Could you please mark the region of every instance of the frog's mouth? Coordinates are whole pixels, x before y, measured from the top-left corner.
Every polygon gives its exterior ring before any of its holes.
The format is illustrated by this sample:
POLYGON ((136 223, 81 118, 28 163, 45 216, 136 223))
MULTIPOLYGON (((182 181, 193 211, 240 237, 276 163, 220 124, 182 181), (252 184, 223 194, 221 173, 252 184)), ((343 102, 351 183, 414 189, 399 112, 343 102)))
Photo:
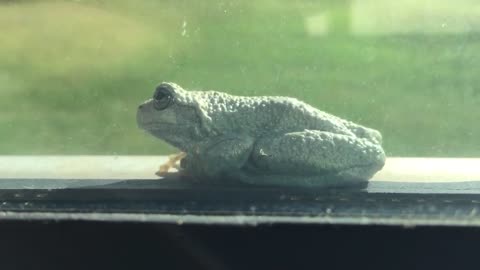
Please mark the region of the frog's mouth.
POLYGON ((146 130, 152 127, 157 125, 152 121, 147 121, 143 116, 143 114, 141 110, 140 109, 137 111, 136 120, 138 128, 146 130))
POLYGON ((136 118, 137 126, 142 129, 149 130, 155 130, 164 129, 172 126, 177 124, 176 117, 174 113, 166 111, 159 114, 154 111, 144 107, 140 106, 137 112, 136 118))
POLYGON ((143 123, 138 125, 139 127, 140 128, 147 131, 154 131, 171 130, 173 126, 174 127, 178 127, 182 125, 178 125, 170 123, 164 122, 165 123, 159 122, 151 122, 149 123, 143 123))

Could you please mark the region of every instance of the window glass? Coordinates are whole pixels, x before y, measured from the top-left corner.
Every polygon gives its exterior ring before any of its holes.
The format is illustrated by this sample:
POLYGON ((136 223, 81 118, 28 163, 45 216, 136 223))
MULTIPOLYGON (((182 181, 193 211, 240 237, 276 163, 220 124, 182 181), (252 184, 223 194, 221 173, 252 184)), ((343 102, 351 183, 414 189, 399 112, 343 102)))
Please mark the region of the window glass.
POLYGON ((164 222, 252 224, 279 222, 426 225, 479 225, 480 181, 480 126, 478 122, 480 111, 480 5, 478 0, 302 0, 298 1, 274 0, 133 1, 125 0, 0 0, 0 219, 19 218, 45 218, 48 211, 53 219, 148 220, 148 214, 160 214, 150 220, 164 222), (207 94, 195 90, 215 90, 232 95, 254 97, 241 99, 221 94, 207 94), (259 96, 283 96, 303 101, 314 107, 289 98, 263 99, 259 96))
MULTIPOLYGON (((67 189, 67 193, 45 193, 47 199, 77 198, 67 188, 93 188, 102 190, 77 197, 100 201, 107 197, 161 200, 168 198, 196 198, 221 200, 236 198, 276 198, 283 203, 290 198, 307 198, 315 201, 322 196, 295 196, 294 187, 352 187, 359 192, 348 206, 380 200, 392 201, 383 193, 478 193, 476 182, 462 183, 480 179, 480 153, 478 117, 480 113, 480 53, 480 6, 476 0, 419 0, 384 1, 366 0, 239 1, 221 0, 191 1, 64 0, 34 1, 0 1, 0 202, 10 196, 25 208, 24 202, 44 198, 43 191, 29 195, 2 193, 4 189, 67 189), (255 107, 236 99, 229 103, 221 103, 225 96, 194 96, 195 90, 214 90, 237 96, 252 96, 255 107), (328 116, 292 99, 279 99, 262 103, 259 96, 278 96, 295 98, 334 116, 328 116), (181 95, 159 84, 170 81, 189 91, 181 95), (382 134, 339 120, 335 116, 377 130, 382 134), (262 187, 293 187, 262 193, 262 187), (260 193, 252 193, 251 185, 235 185, 239 183, 257 184, 260 193), (233 184, 240 192, 223 189, 222 184, 233 184), (121 189, 119 193, 101 193, 106 189, 121 189), (160 131, 144 130, 159 123, 160 131), (363 201, 363 194, 374 196, 363 201)), ((330 202, 344 204, 344 193, 333 193, 330 202)), ((449 196, 437 200, 439 204, 452 200, 449 196)), ((422 197, 413 203, 428 200, 422 197)))
POLYGON ((240 95, 275 95, 295 97, 325 111, 381 131, 384 139, 383 146, 388 156, 473 157, 480 155, 478 118, 480 97, 478 69, 480 61, 478 34, 480 11, 477 1, 422 0, 382 1, 367 0, 315 1, 235 1, 210 0, 198 1, 0 1, 0 154, 104 154, 123 155, 168 154, 175 151, 172 147, 138 129, 135 120, 137 106, 152 95, 156 85, 163 81, 172 81, 187 89, 217 90, 240 95))

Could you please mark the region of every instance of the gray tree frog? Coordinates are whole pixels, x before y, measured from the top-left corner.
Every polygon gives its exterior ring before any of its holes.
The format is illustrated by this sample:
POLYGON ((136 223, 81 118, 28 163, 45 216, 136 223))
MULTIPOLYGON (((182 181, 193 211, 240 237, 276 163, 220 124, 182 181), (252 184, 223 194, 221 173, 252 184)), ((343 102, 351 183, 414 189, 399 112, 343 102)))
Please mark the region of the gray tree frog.
POLYGON ((234 180, 243 183, 259 185, 294 186, 338 186, 365 183, 384 166, 386 157, 381 145, 382 137, 378 131, 351 122, 319 110, 297 99, 288 97, 255 97, 237 96, 215 91, 186 91, 176 84, 163 82, 154 91, 153 97, 139 106, 137 114, 138 126, 182 151, 181 155, 171 158, 170 162, 160 170, 166 171, 180 160, 179 172, 199 180, 226 181, 234 180))

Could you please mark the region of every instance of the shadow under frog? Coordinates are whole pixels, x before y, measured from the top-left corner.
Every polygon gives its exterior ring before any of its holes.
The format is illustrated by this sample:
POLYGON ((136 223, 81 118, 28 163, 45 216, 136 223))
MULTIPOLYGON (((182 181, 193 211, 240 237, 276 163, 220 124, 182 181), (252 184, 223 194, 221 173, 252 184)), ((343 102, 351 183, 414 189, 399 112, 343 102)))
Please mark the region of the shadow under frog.
POLYGON ((293 186, 301 187, 342 186, 360 185, 367 182, 372 176, 384 166, 386 157, 381 145, 382 139, 381 134, 377 131, 324 112, 294 98, 265 96, 257 97, 235 96, 215 91, 187 91, 173 83, 161 83, 154 92, 153 97, 139 106, 137 114, 138 126, 182 151, 173 161, 161 168, 161 173, 167 173, 170 166, 177 167, 180 173, 188 178, 200 181, 221 182, 225 181, 258 185, 293 186))

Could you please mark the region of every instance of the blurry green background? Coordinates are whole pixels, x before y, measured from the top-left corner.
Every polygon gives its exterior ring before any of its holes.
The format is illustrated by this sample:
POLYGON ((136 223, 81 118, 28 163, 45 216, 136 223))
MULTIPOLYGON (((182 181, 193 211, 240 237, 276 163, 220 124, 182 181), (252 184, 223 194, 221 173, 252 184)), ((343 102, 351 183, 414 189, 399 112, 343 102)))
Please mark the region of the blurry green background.
POLYGON ((323 110, 380 130, 384 136, 384 146, 389 156, 480 156, 480 37, 478 33, 480 9, 478 1, 414 0, 392 1, 356 0, 308 1, 219 1, 133 1, 106 1, 0 1, 0 154, 163 154, 174 152, 172 148, 137 129, 135 119, 137 105, 151 96, 157 83, 163 81, 173 81, 188 89, 213 89, 241 95, 285 95, 299 98, 323 110))

